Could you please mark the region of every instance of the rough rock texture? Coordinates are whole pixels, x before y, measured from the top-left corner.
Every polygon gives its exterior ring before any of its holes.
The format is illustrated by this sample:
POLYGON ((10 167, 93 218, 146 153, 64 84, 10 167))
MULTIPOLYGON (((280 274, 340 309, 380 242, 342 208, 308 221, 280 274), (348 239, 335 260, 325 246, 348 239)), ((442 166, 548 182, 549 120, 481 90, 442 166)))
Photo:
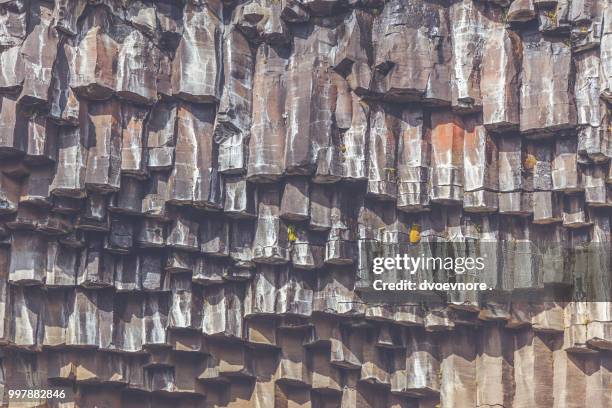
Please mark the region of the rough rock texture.
MULTIPOLYGON (((0 0, 0 404, 8 407, 8 389, 70 388, 64 407, 240 407, 547 408, 612 407, 612 327, 610 226, 612 211, 612 4, 607 0, 238 0, 0 0), (441 302, 375 300, 370 289, 372 258, 400 253, 431 254, 435 243, 445 243, 449 254, 486 254, 490 265, 478 276, 426 271, 421 278, 487 283, 497 295, 448 291, 441 302), (596 302, 551 300, 544 296, 559 287, 576 297, 588 291, 596 302), (531 293, 532 304, 510 297, 531 293)), ((390 270, 385 281, 402 279, 400 271, 390 270)), ((41 400, 26 406, 46 406, 41 400)))

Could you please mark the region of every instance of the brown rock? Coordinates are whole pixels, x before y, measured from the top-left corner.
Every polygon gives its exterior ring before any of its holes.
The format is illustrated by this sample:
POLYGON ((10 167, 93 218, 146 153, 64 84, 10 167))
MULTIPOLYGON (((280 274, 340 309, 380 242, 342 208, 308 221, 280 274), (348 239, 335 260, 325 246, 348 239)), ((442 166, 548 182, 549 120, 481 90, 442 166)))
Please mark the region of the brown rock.
POLYGON ((77 0, 59 0, 55 2, 53 13, 56 23, 55 28, 75 37, 78 33, 78 29, 77 24, 78 20, 85 8, 86 4, 77 0))
POLYGON ((168 182, 169 200, 175 203, 191 203, 198 206, 214 208, 218 208, 222 197, 221 186, 216 165, 217 161, 216 152, 213 148, 213 131, 214 113, 212 106, 181 103, 177 112, 177 130, 175 154, 175 164, 168 182))
POLYGON ((400 114, 391 108, 380 105, 373 105, 370 115, 369 144, 367 148, 368 155, 366 161, 368 164, 368 184, 367 191, 368 195, 380 200, 395 200, 397 196, 397 177, 395 165, 395 161, 397 146, 395 135, 397 132, 397 122, 396 117, 400 114))
POLYGON ((324 26, 305 25, 295 38, 293 55, 289 60, 287 80, 287 91, 285 103, 287 130, 285 145, 285 164, 287 174, 310 174, 314 171, 319 150, 329 145, 332 136, 333 114, 336 104, 336 89, 328 70, 330 63, 329 58, 332 48, 336 41, 334 31, 324 26), (307 127, 303 127, 305 123, 309 123, 307 127))
POLYGON ((281 19, 283 8, 282 3, 266 0, 259 0, 250 2, 237 9, 237 15, 238 19, 237 24, 243 32, 247 33, 247 36, 252 39, 259 39, 270 44, 279 44, 288 42, 289 31, 283 19, 281 19))
POLYGON ((107 232, 109 229, 109 221, 108 217, 107 204, 109 197, 101 194, 102 193, 89 193, 85 203, 85 210, 79 215, 77 223, 77 228, 90 231, 98 231, 107 232))
POLYGON ((391 379, 391 387, 394 392, 421 398, 432 395, 436 395, 440 390, 440 378, 429 373, 434 373, 439 369, 440 365, 438 358, 438 349, 427 337, 423 331, 417 329, 408 339, 407 350, 403 353, 397 353, 395 359, 395 366, 396 370, 391 379), (406 372, 414 372, 412 376, 406 375, 406 372))
POLYGON ((13 233, 13 240, 9 270, 8 281, 16 285, 43 283, 47 267, 47 240, 40 234, 34 233, 27 231, 13 233))
POLYGON ((160 102, 153 107, 145 126, 145 130, 148 155, 148 166, 150 170, 161 170, 171 168, 174 163, 174 159, 176 122, 177 104, 169 102, 160 102))
POLYGON ((147 173, 147 151, 144 146, 146 142, 145 135, 145 127, 149 114, 148 110, 132 105, 125 103, 121 105, 122 131, 121 160, 121 173, 139 178, 145 177, 147 173))
POLYGON ((475 212, 497 211, 497 205, 499 185, 498 174, 498 154, 496 142, 476 117, 465 120, 466 129, 464 137, 464 176, 464 210, 475 212))
POLYGON ((602 37, 600 47, 600 52, 602 75, 602 84, 601 96, 608 101, 612 101, 612 51, 610 51, 612 42, 612 8, 608 6, 605 10, 603 18, 602 37))
POLYGON ((280 216, 290 222, 298 222, 306 220, 309 218, 309 209, 310 205, 309 198, 309 184, 306 178, 297 176, 297 177, 288 178, 283 189, 280 211, 280 216))
POLYGON ((70 38, 64 38, 58 45, 57 55, 53 69, 53 75, 50 88, 49 97, 49 116, 61 123, 69 124, 75 126, 79 125, 79 101, 70 86, 70 82, 72 71, 71 66, 75 62, 76 52, 74 45, 74 40, 70 38))
POLYGON ((195 102, 217 102, 220 97, 221 58, 219 53, 222 35, 221 17, 216 15, 211 9, 205 5, 191 2, 186 2, 183 12, 184 18, 184 30, 173 61, 172 72, 172 89, 174 95, 183 99, 195 102))
POLYGON ((281 195, 280 190, 277 186, 269 185, 260 185, 257 189, 258 215, 254 241, 253 242, 253 260, 256 262, 277 264, 275 263, 286 263, 289 259, 289 254, 288 250, 289 242, 289 232, 285 223, 280 218, 280 213, 281 195))
POLYGON ((468 329, 458 329, 458 336, 452 339, 448 339, 442 343, 440 351, 441 357, 440 367, 442 374, 440 396, 441 403, 447 406, 477 406, 477 398, 476 345, 473 337, 468 329), (452 378, 445 378, 445 373, 452 375, 452 378))
POLYGON ((246 166, 246 141, 248 134, 251 124, 253 80, 254 68, 254 57, 250 46, 246 39, 240 31, 235 29, 227 33, 224 40, 225 53, 223 63, 225 83, 215 123, 215 141, 219 146, 219 171, 223 173, 240 173, 244 171, 246 166))
POLYGON ((435 104, 448 104, 451 98, 448 85, 450 77, 449 66, 451 56, 450 41, 447 25, 448 21, 448 11, 443 7, 429 2, 419 1, 413 3, 402 0, 396 0, 386 4, 380 16, 376 17, 373 24, 374 63, 376 70, 374 74, 375 92, 382 94, 386 100, 402 101, 423 100, 435 104), (436 27, 432 32, 431 27, 436 27))
POLYGON ((344 186, 334 190, 330 215, 331 227, 326 245, 325 262, 327 263, 341 265, 352 265, 355 260, 357 231, 356 230, 356 219, 357 215, 352 203, 360 197, 355 197, 355 191, 351 191, 349 186, 344 186))
POLYGON ((255 186, 249 183, 242 176, 235 176, 233 177, 224 177, 224 211, 229 217, 244 218, 252 218, 256 216, 255 204, 255 186))
POLYGON ((22 84, 24 79, 23 62, 20 52, 21 50, 19 46, 16 46, 4 49, 0 54, 0 90, 7 91, 17 91, 22 84))
POLYGON ((432 133, 431 138, 432 154, 431 163, 432 167, 431 186, 432 184, 431 197, 431 202, 450 203, 459 201, 463 202, 463 192, 464 188, 463 175, 463 161, 464 133, 463 124, 460 118, 448 112, 435 112, 431 114, 432 133))
POLYGON ((22 91, 19 98, 20 103, 28 105, 46 103, 48 98, 50 85, 52 77, 54 62, 56 58, 59 40, 59 36, 55 29, 51 27, 52 21, 52 12, 51 5, 43 1, 35 1, 32 6, 37 8, 36 13, 38 17, 38 23, 31 30, 22 45, 20 52, 24 79, 22 91))
POLYGON ((577 166, 577 147, 575 139, 571 138, 560 138, 556 139, 555 144, 554 155, 552 163, 552 186, 554 191, 563 191, 569 193, 582 190, 580 176, 577 166))
POLYGON ((49 166, 44 167, 37 167, 33 168, 27 178, 22 183, 21 194, 19 202, 43 208, 50 208, 52 204, 51 196, 49 191, 49 187, 53 176, 53 167, 49 166))
MULTIPOLYGON (((84 196, 89 144, 88 138, 89 130, 87 124, 83 124, 79 127, 60 127, 58 134, 58 154, 57 159, 58 165, 51 186, 51 192, 56 195, 75 197, 79 198, 84 196)), ((85 118, 87 114, 86 108, 82 107, 81 114, 85 118)))
POLYGON ((122 155, 121 148, 121 104, 116 100, 112 99, 104 102, 89 103, 87 117, 88 123, 84 126, 88 126, 89 148, 85 178, 85 184, 87 188, 102 192, 111 192, 120 189, 121 159, 122 155))
POLYGON ((281 4, 282 4, 281 18, 288 22, 303 22, 309 20, 309 15, 308 11, 303 8, 300 1, 296 0, 283 0, 281 4))
POLYGON ((15 180, 3 173, 0 173, 0 212, 4 214, 8 214, 16 212, 20 196, 21 186, 19 182, 15 180))
POLYGON ((499 20, 493 22, 484 46, 480 86, 483 110, 483 123, 487 128, 498 129, 516 128, 519 124, 519 76, 522 59, 522 46, 519 36, 505 27, 499 20))
POLYGON ((576 114, 574 102, 572 96, 570 70, 571 72, 571 54, 570 47, 560 40, 550 40, 535 32, 524 32, 523 37, 523 69, 521 73, 520 128, 521 132, 540 134, 571 127, 576 124, 576 114))
POLYGON ((465 0, 451 4, 449 15, 451 40, 453 48, 451 64, 451 93, 453 109, 460 111, 479 111, 482 107, 482 100, 480 78, 484 77, 481 73, 485 58, 486 42, 492 35, 494 31, 494 26, 500 24, 501 16, 499 9, 486 3, 478 3, 471 0, 465 0), (469 48, 469 52, 465 51, 469 48))
POLYGON ((27 131, 27 125, 25 116, 15 97, 7 95, 0 95, 0 155, 5 156, 21 155, 26 152, 27 146, 27 139, 25 134, 27 131))
POLYGON ((373 50, 371 44, 373 18, 372 15, 356 8, 351 13, 349 17, 338 31, 338 48, 336 51, 333 63, 335 70, 345 77, 352 90, 358 95, 363 95, 369 93, 372 75, 371 64, 373 57, 373 50))
POLYGON ((118 55, 121 44, 113 37, 109 31, 112 19, 110 12, 104 7, 93 7, 83 19, 83 23, 75 43, 74 63, 70 64, 70 86, 76 93, 90 99, 105 99, 111 96, 116 88, 117 79, 118 55))
POLYGON ((27 5, 22 2, 11 2, 3 1, 0 5, 2 11, 0 19, 0 46, 5 47, 20 46, 26 37, 27 29, 27 5))
POLYGON ((536 12, 534 2, 533 0, 514 0, 510 6, 508 10, 507 17, 508 21, 517 23, 530 21, 536 17, 536 12))
POLYGON ((284 115, 285 105, 285 90, 286 72, 288 61, 288 50, 281 47, 275 47, 265 44, 261 44, 257 52, 255 70, 255 79, 253 87, 253 111, 251 129, 251 137, 249 141, 249 161, 247 169, 247 177, 250 181, 257 182, 276 180, 284 173, 285 167, 284 161, 286 132, 286 120, 284 115))
POLYGON ((514 357, 515 372, 520 372, 532 377, 532 381, 528 381, 518 384, 515 391, 514 404, 521 407, 534 406, 545 406, 553 403, 553 383, 551 380, 553 375, 552 371, 553 367, 553 349, 554 345, 545 338, 534 334, 528 331, 523 331, 515 334, 514 357))
POLYGON ((138 30, 133 30, 122 39, 122 43, 117 55, 116 87, 117 95, 122 98, 138 103, 151 105, 157 101, 157 77, 159 69, 160 52, 156 45, 138 30))
POLYGON ((314 180, 320 183, 333 183, 343 178, 355 181, 367 179, 367 173, 366 154, 369 135, 369 124, 370 108, 365 102, 360 100, 356 95, 352 94, 351 109, 351 120, 350 124, 346 130, 340 133, 340 137, 336 139, 332 137, 332 143, 329 147, 320 149, 317 161, 317 168, 314 180))
POLYGON ((430 173, 431 133, 424 125, 423 113, 419 110, 411 110, 407 109, 402 112, 399 130, 400 134, 398 144, 397 168, 398 186, 398 192, 397 209, 409 212, 422 210, 428 206, 430 201, 428 186, 430 173))
POLYGON ((126 214, 135 215, 142 215, 142 204, 145 193, 145 186, 143 182, 135 178, 127 176, 122 176, 121 181, 121 188, 117 193, 113 194, 111 201, 109 204, 109 210, 126 214))

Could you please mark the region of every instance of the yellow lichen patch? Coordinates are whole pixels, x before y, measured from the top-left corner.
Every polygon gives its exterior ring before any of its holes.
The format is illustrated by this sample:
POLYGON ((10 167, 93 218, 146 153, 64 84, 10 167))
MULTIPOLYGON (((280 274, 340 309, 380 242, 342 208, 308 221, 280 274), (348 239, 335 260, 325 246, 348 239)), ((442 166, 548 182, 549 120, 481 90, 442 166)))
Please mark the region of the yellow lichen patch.
POLYGON ((537 162, 537 160, 534 155, 530 154, 528 154, 525 159, 524 162, 524 167, 526 170, 530 170, 534 168, 537 162))
POLYGON ((296 241, 297 239, 297 234, 294 226, 289 226, 287 230, 288 241, 292 243, 296 241))
POLYGON ((416 224, 413 224, 410 229, 409 236, 409 240, 411 244, 415 244, 421 241, 421 229, 420 225, 416 224))
POLYGON ((551 19, 554 25, 557 25, 557 17, 556 10, 545 11, 544 15, 550 19, 551 19))

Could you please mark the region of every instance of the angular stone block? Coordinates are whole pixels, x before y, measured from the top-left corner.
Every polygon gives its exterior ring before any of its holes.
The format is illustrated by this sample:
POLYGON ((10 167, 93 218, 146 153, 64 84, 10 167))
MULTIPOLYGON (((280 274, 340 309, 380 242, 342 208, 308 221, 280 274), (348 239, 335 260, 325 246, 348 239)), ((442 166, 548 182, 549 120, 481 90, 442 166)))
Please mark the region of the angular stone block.
POLYGON ((525 31, 522 36, 523 44, 523 54, 521 75, 520 128, 521 132, 533 134, 544 134, 576 126, 576 108, 572 97, 571 50, 569 46, 559 39, 548 39, 537 32, 525 31))
POLYGON ((215 129, 215 141, 219 146, 219 172, 224 173, 243 173, 246 167, 246 157, 247 139, 251 125, 252 106, 255 59, 250 45, 242 33, 237 28, 226 33, 224 40, 223 66, 225 82, 216 118, 215 129))
POLYGON ((463 201, 463 193, 464 189, 463 172, 464 129, 461 119, 449 112, 433 112, 431 116, 432 131, 431 138, 432 151, 431 164, 432 168, 431 183, 431 201, 444 204, 451 204, 463 201))
POLYGON ((103 193, 117 191, 120 187, 121 161, 122 154, 121 125, 121 104, 116 100, 112 99, 107 101, 92 103, 88 105, 88 112, 84 119, 88 121, 88 125, 89 147, 87 159, 87 168, 85 174, 85 186, 89 189, 103 193))
POLYGON ((432 104, 449 104, 451 97, 448 82, 450 78, 451 43, 448 26, 449 13, 445 7, 424 1, 410 2, 402 0, 397 0, 386 4, 381 14, 374 19, 372 38, 374 53, 374 90, 388 100, 399 101, 408 101, 423 100, 432 104), (432 26, 437 33, 433 36, 429 34, 432 26), (403 44, 400 48, 394 44, 403 44))
POLYGON ((215 102, 219 100, 220 94, 219 84, 222 71, 221 64, 220 46, 222 37, 222 17, 215 14, 210 8, 203 4, 187 2, 183 10, 183 19, 184 29, 173 60, 172 73, 172 89, 174 95, 183 99, 195 102, 215 102))

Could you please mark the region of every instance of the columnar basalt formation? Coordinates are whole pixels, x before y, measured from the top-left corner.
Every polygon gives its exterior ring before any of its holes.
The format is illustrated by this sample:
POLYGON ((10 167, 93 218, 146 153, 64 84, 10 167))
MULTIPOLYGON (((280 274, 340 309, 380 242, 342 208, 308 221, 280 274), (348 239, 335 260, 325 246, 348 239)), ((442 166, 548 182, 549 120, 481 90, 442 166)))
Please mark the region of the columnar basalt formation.
MULTIPOLYGON (((301 407, 488 408, 611 407, 612 399, 612 303, 610 233, 612 195, 612 4, 607 0, 136 0, 0 0, 0 405, 9 407, 8 390, 66 388, 66 407, 301 407), (418 271, 415 278, 448 282, 486 283, 492 292, 438 291, 434 301, 404 293, 397 300, 372 292, 374 257, 415 256, 486 256, 486 268, 478 276, 439 269, 418 271)), ((392 283, 412 276, 392 266, 379 278, 392 283)))

